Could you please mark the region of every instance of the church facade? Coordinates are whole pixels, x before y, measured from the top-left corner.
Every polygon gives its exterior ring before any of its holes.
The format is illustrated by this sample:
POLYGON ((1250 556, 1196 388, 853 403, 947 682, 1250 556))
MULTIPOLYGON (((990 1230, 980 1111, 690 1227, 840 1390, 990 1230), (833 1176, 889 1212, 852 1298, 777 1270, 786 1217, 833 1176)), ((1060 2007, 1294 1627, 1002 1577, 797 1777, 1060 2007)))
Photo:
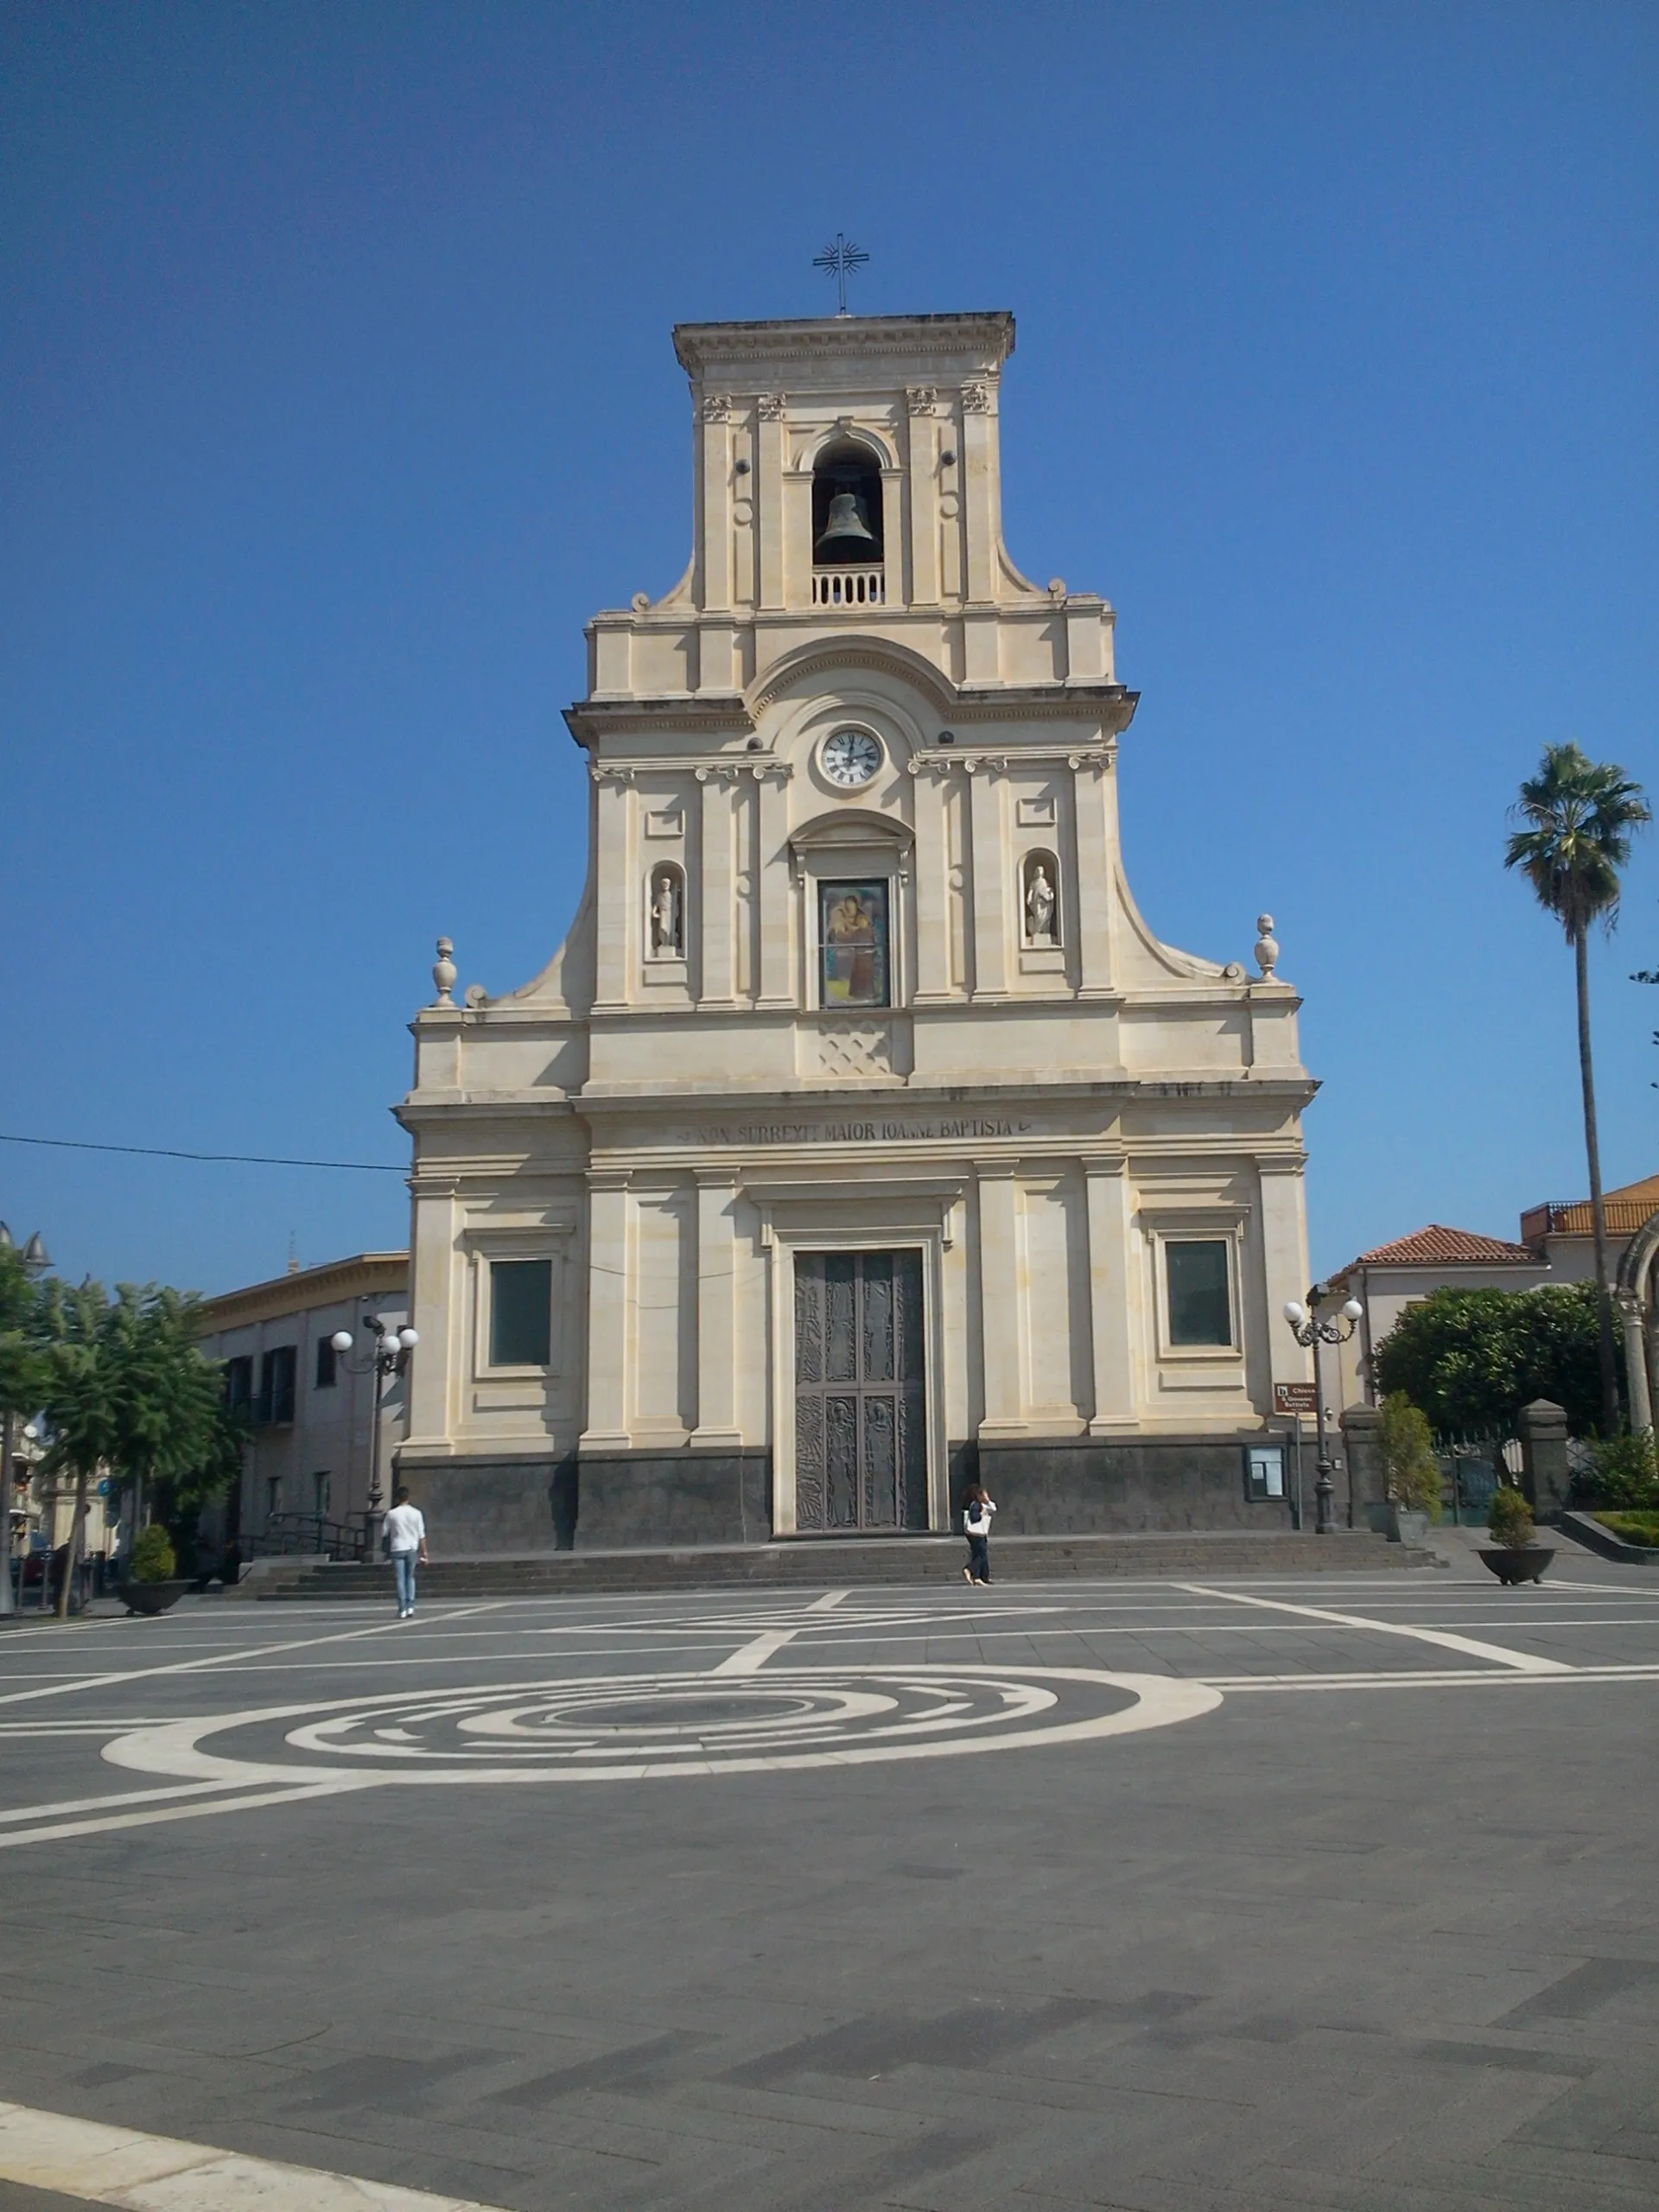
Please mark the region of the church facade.
POLYGON ((1250 973, 1160 943, 1137 912, 1121 862, 1115 763, 1137 701, 1116 678, 1111 608, 1099 595, 1027 581, 1001 543, 998 417, 1013 318, 969 314, 680 327, 674 345, 690 385, 695 461, 694 553, 674 590, 593 618, 588 696, 565 715, 588 772, 588 876, 568 938, 539 976, 505 996, 466 990, 441 947, 438 1000, 416 1019, 415 1085, 397 1111, 414 1143, 411 1299, 419 1339, 401 1468, 448 1555, 944 1530, 973 1479, 990 1487, 1009 1534, 1285 1525, 1289 1508, 1273 1387, 1310 1372, 1279 1311, 1307 1284, 1300 1116, 1313 1092, 1266 917, 1250 973))

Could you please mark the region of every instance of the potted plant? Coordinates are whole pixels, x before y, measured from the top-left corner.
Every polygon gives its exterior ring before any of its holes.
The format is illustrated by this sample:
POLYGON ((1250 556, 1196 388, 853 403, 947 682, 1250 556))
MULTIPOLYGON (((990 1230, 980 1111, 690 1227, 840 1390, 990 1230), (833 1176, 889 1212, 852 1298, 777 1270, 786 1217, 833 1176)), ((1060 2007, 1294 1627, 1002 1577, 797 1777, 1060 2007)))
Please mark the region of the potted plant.
POLYGON ((1504 1586, 1541 1581, 1546 1568, 1554 1555, 1554 1548, 1539 1546, 1534 1541, 1535 1529, 1530 1508, 1521 1491, 1504 1484, 1494 1491, 1487 1525, 1495 1542, 1492 1548, 1481 1548, 1478 1556, 1504 1586))
POLYGON ((140 1530, 132 1546, 119 1593, 130 1614, 157 1615, 169 1609, 189 1586, 186 1580, 176 1578, 176 1557, 165 1528, 153 1523, 140 1530))
POLYGON ((1427 1418, 1403 1391, 1386 1395, 1380 1409, 1379 1440, 1383 1468, 1389 1538, 1411 1546, 1424 1543, 1431 1522, 1440 1518, 1441 1478, 1427 1418))

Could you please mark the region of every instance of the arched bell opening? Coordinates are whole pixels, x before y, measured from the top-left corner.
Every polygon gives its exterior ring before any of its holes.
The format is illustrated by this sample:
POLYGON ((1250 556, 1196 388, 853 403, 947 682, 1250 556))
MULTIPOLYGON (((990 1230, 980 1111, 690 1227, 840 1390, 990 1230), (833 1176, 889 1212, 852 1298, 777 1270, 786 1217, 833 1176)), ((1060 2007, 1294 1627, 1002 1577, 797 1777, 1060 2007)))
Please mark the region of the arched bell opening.
POLYGON ((813 599, 817 605, 877 604, 885 602, 882 486, 879 462, 868 448, 844 440, 826 448, 815 462, 812 486, 813 599))

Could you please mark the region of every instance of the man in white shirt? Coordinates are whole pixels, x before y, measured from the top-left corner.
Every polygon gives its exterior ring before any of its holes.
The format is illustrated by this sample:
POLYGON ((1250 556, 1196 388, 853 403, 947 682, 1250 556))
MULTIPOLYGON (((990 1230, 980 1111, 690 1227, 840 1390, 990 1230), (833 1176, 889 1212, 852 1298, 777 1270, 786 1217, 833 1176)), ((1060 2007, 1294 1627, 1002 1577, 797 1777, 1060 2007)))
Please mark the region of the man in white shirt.
POLYGON ((410 1503, 407 1486, 397 1487, 394 1503, 384 1523, 386 1543, 394 1566, 400 1620, 412 1616, 415 1607, 416 1566, 428 1563, 425 1525, 423 1513, 410 1503))

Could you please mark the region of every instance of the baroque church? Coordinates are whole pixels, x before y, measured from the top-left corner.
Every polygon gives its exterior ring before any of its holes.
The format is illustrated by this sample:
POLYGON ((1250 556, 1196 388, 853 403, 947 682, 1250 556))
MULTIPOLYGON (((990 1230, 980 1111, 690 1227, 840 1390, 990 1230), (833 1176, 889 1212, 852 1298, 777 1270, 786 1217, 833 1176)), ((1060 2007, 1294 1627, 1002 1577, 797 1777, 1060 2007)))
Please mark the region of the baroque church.
POLYGON ((456 995, 447 942, 416 1035, 415 1085, 397 1111, 414 1143, 411 1300, 420 1340, 400 1465, 447 1555, 871 1535, 951 1529, 967 1484, 984 1481, 1014 1535, 1288 1525, 1284 1456, 1273 1389, 1310 1371, 1280 1312, 1307 1283, 1300 1114, 1315 1089, 1299 1059, 1297 1008, 1264 917, 1251 973, 1161 943, 1137 912, 1121 861, 1116 765, 1138 700, 1115 674, 1112 607, 1098 594, 1021 575, 1002 544, 998 418, 1014 319, 985 313, 681 326, 673 342, 691 391, 694 550, 681 582, 588 624, 587 696, 564 715, 588 768, 587 881, 563 945, 520 989, 456 995))

